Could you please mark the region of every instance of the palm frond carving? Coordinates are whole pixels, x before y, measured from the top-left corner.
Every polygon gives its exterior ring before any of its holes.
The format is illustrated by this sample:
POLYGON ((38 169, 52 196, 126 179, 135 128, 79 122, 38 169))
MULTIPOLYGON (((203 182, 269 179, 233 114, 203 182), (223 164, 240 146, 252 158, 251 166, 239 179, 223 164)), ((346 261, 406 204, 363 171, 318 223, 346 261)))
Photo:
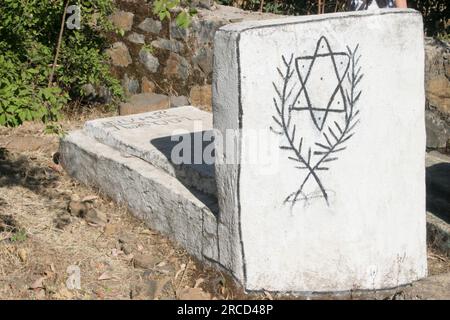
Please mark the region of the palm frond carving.
POLYGON ((270 128, 275 134, 284 136, 284 142, 279 148, 290 153, 288 159, 293 161, 296 169, 308 171, 306 175, 300 184, 298 189, 290 194, 285 198, 284 203, 289 203, 293 206, 299 200, 304 200, 309 197, 304 192, 305 185, 311 178, 316 183, 324 200, 329 206, 329 196, 319 176, 319 172, 330 170, 330 164, 338 159, 338 155, 347 148, 346 144, 353 137, 355 128, 359 122, 359 110, 355 107, 363 92, 357 88, 363 76, 359 62, 361 56, 358 52, 358 45, 352 50, 347 46, 348 53, 350 60, 350 68, 345 76, 348 83, 349 89, 345 89, 345 97, 347 104, 341 123, 334 121, 330 124, 326 124, 325 128, 321 131, 321 140, 316 142, 310 147, 304 147, 304 139, 292 120, 294 111, 290 103, 295 84, 290 84, 295 71, 293 54, 288 58, 282 56, 285 72, 277 68, 278 73, 281 78, 283 85, 279 88, 274 81, 273 86, 276 94, 273 100, 276 114, 272 116, 274 124, 270 128))

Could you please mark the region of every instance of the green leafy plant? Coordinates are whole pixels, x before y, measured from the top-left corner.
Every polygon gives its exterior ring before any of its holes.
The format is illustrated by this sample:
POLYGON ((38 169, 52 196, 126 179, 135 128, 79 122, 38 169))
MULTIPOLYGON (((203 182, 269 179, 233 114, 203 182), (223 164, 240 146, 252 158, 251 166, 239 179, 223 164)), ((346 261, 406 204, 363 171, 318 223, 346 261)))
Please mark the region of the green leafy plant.
POLYGON ((83 85, 88 84, 106 86, 115 98, 120 98, 122 93, 119 81, 113 78, 106 63, 106 58, 103 53, 106 43, 101 35, 101 31, 108 31, 113 28, 107 17, 113 10, 112 0, 74 0, 69 3, 81 7, 82 21, 81 28, 71 30, 66 28, 60 37, 63 14, 68 3, 67 0, 29 0, 25 1, 9 0, 2 0, 0 6, 0 126, 17 126, 26 121, 39 120, 48 123, 50 128, 58 127, 54 122, 60 120, 60 110, 71 100, 82 99, 83 85), (60 54, 55 58, 57 50, 60 54), (55 59, 57 62, 53 69, 55 59))
POLYGON ((145 44, 142 48, 142 50, 144 50, 149 53, 152 54, 154 54, 155 49, 154 48, 151 44, 145 44))
POLYGON ((197 10, 193 7, 189 6, 187 2, 180 0, 155 0, 153 3, 153 13, 158 16, 161 21, 168 19, 170 22, 172 19, 171 14, 171 10, 175 9, 176 7, 180 7, 181 10, 178 12, 175 18, 175 22, 177 26, 185 29, 189 28, 189 27, 192 22, 192 17, 197 14, 197 10))
POLYGON ((25 229, 20 229, 12 235, 10 239, 11 242, 23 242, 27 240, 27 233, 25 229))

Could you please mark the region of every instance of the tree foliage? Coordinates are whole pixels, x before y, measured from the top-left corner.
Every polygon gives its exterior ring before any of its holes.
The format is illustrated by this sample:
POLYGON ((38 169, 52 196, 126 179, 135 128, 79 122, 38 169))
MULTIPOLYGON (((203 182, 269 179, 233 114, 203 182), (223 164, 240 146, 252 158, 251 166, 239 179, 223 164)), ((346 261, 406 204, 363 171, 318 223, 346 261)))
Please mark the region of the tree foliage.
POLYGON ((0 125, 15 126, 30 120, 54 121, 59 118, 60 110, 70 99, 78 99, 83 95, 82 88, 84 84, 105 85, 111 90, 113 95, 119 96, 121 92, 119 82, 110 75, 103 51, 105 44, 104 39, 100 35, 101 31, 111 27, 106 17, 113 11, 112 0, 75 0, 70 3, 80 6, 82 18, 81 29, 65 30, 61 44, 61 50, 55 72, 54 83, 48 84, 49 75, 51 71, 65 6, 67 0, 1 0, 0 6, 0 125))

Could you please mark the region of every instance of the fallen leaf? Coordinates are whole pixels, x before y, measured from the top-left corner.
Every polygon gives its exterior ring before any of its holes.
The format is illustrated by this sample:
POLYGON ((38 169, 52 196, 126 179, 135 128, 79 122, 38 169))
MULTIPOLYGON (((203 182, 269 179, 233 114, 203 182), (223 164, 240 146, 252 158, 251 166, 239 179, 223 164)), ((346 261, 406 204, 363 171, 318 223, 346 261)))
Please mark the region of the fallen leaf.
POLYGON ((19 257, 22 262, 26 262, 28 255, 26 250, 22 248, 21 248, 19 249, 18 249, 17 253, 19 257))
POLYGON ((146 229, 142 231, 141 230, 140 234, 147 235, 153 235, 156 233, 151 231, 151 230, 146 229))
POLYGON ((82 199, 81 202, 85 203, 88 202, 92 202, 98 199, 100 197, 96 196, 93 196, 93 195, 91 196, 87 196, 82 199))
POLYGON ((114 278, 108 273, 108 272, 104 272, 98 279, 100 281, 109 280, 114 278))
POLYGON ((41 277, 35 280, 31 286, 30 285, 30 289, 33 289, 44 288, 44 287, 43 283, 46 278, 44 275, 43 277, 41 277))
POLYGON ((176 273, 174 279, 176 280, 181 273, 185 271, 186 267, 185 263, 184 265, 183 263, 180 267, 180 268, 176 273))
POLYGON ((274 300, 273 297, 269 292, 265 291, 264 292, 264 293, 269 300, 274 300))
POLYGON ((61 174, 63 172, 63 168, 60 165, 56 164, 49 164, 48 167, 56 172, 61 174))

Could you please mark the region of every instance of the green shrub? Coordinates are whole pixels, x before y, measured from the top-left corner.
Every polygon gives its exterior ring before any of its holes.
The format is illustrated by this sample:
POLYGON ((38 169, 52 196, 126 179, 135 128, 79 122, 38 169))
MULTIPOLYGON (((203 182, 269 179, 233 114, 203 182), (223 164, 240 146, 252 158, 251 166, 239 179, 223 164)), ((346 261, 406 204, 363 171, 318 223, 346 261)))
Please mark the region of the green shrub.
POLYGON ((70 0, 71 5, 78 4, 81 8, 81 29, 75 30, 65 29, 62 40, 53 82, 49 87, 49 78, 57 46, 66 0, 1 0, 0 6, 0 125, 17 126, 28 120, 57 121, 62 107, 71 99, 81 99, 83 84, 106 85, 115 97, 120 97, 122 93, 119 82, 111 76, 105 57, 102 53, 106 45, 104 40, 100 35, 102 31, 112 29, 106 17, 113 11, 112 0, 70 0))
POLYGON ((192 17, 197 13, 196 9, 190 6, 190 1, 176 0, 153 0, 153 13, 158 16, 161 21, 166 19, 171 20, 171 16, 170 11, 176 7, 180 7, 182 9, 176 14, 175 22, 177 26, 186 29, 189 27, 192 21, 192 17))

